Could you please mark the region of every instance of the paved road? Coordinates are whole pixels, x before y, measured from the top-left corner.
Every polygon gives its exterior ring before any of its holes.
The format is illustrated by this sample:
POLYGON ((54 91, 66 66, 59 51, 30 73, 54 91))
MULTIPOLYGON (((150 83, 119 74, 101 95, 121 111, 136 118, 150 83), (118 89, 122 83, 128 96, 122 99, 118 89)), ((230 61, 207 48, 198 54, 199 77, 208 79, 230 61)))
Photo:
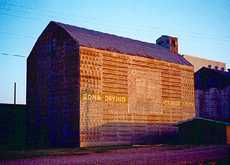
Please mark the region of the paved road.
POLYGON ((95 164, 96 165, 100 164, 104 165, 115 165, 132 164, 141 165, 145 164, 154 165, 154 164, 161 165, 171 164, 175 165, 184 164, 182 165, 189 164, 196 164, 197 162, 201 162, 205 160, 210 160, 212 163, 215 160, 223 159, 229 157, 230 153, 230 146, 212 146, 200 147, 188 148, 180 149, 182 148, 164 147, 147 147, 141 148, 123 149, 108 151, 104 153, 89 153, 84 155, 60 156, 52 156, 35 158, 16 160, 0 161, 0 165, 25 165, 23 164, 30 165, 41 165, 39 164, 46 165, 76 165, 80 164, 87 165, 91 165, 95 164))

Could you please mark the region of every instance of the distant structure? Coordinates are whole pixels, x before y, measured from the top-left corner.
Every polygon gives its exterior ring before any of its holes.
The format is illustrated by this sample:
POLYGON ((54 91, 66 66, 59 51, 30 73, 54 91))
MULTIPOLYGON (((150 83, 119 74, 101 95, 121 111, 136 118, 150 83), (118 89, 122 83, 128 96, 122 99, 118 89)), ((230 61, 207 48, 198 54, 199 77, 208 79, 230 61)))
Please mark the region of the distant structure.
POLYGON ((183 55, 183 57, 191 63, 194 67, 194 72, 195 72, 202 68, 202 67, 206 67, 214 69, 216 68, 223 71, 226 70, 226 64, 223 62, 215 61, 207 59, 197 57, 188 55, 183 55))
MULTIPOLYGON (((191 63, 194 67, 194 72, 195 72, 202 68, 202 67, 217 68, 222 71, 226 70, 226 64, 223 62, 216 61, 202 58, 197 57, 189 55, 183 55, 184 58, 191 63)), ((162 35, 161 37, 156 40, 156 44, 161 46, 167 49, 174 54, 178 54, 178 48, 179 46, 177 37, 168 36, 166 35, 162 35)))
POLYGON ((217 69, 212 69, 203 67, 198 71, 195 74, 196 106, 196 112, 197 117, 201 117, 216 120, 225 121, 230 122, 230 70, 227 71, 229 72, 219 70, 216 68, 217 69))
MULTIPOLYGON (((169 40, 175 47, 170 51, 156 44, 144 42, 86 29, 55 22, 50 22, 37 41, 32 50, 27 60, 27 103, 29 111, 29 136, 28 143, 39 147, 44 146, 65 146, 69 147, 78 146, 91 146, 145 143, 149 141, 159 143, 163 140, 162 136, 167 137, 168 141, 175 132, 177 128, 171 125, 179 121, 189 119, 195 117, 194 90, 194 79, 193 66, 185 59, 177 53, 178 51, 176 40, 169 40)), ((158 44, 162 43, 158 39, 158 44)))

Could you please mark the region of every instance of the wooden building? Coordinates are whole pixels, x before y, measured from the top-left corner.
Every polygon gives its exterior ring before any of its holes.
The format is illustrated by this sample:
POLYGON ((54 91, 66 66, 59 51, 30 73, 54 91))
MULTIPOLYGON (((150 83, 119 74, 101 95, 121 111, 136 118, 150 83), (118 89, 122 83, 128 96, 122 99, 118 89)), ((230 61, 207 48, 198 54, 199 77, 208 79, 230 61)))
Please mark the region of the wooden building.
POLYGON ((29 126, 28 143, 34 146, 90 146, 145 143, 152 142, 160 142, 163 136, 168 138, 174 134, 178 130, 171 125, 178 121, 185 120, 194 117, 195 113, 194 96, 194 83, 193 66, 180 55, 175 52, 171 52, 164 48, 158 45, 86 29, 55 22, 50 22, 37 41, 30 54, 27 60, 27 103, 29 110, 30 121, 29 126))
POLYGON ((0 103, 0 151, 11 150, 16 150, 25 149, 26 147, 26 119, 27 109, 26 105, 14 104, 6 104, 0 103))
POLYGON ((228 122, 218 121, 209 119, 201 118, 193 118, 195 119, 191 119, 177 123, 178 128, 178 136, 179 134, 177 141, 182 144, 230 144, 230 123, 228 122))

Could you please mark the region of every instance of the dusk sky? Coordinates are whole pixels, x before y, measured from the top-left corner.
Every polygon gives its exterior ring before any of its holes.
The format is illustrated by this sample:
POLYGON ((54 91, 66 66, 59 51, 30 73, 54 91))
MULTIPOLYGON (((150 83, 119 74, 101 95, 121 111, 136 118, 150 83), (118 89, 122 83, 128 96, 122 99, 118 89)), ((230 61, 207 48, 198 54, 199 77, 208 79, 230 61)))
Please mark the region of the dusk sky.
POLYGON ((179 41, 179 50, 180 54, 186 54, 225 62, 230 68, 230 0, 224 0, 153 0, 74 0, 30 0, 0 0, 0 78, 0 103, 13 103, 13 83, 17 82, 17 103, 25 104, 26 100, 26 59, 30 52, 36 40, 48 23, 52 20, 65 23, 109 33, 149 42, 155 43, 155 40, 162 35, 170 35, 178 37, 179 41))

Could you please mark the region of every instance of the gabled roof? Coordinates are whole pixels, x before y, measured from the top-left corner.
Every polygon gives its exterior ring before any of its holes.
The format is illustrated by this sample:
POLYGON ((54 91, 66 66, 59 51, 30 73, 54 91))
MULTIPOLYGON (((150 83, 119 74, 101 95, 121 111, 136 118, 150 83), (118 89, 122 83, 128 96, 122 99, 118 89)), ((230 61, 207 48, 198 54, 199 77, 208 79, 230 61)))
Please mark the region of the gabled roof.
POLYGON ((126 54, 139 56, 161 60, 179 64, 192 66, 187 60, 180 55, 178 54, 173 54, 168 50, 162 47, 152 43, 149 43, 132 39, 118 36, 87 29, 74 26, 52 21, 50 24, 55 24, 62 28, 70 34, 79 44, 81 46, 100 49, 105 50, 126 54))
POLYGON ((182 126, 182 125, 196 121, 201 121, 214 123, 224 125, 229 126, 230 124, 229 122, 219 121, 205 118, 199 117, 194 117, 196 118, 187 119, 189 120, 180 121, 176 123, 176 126, 182 126))

